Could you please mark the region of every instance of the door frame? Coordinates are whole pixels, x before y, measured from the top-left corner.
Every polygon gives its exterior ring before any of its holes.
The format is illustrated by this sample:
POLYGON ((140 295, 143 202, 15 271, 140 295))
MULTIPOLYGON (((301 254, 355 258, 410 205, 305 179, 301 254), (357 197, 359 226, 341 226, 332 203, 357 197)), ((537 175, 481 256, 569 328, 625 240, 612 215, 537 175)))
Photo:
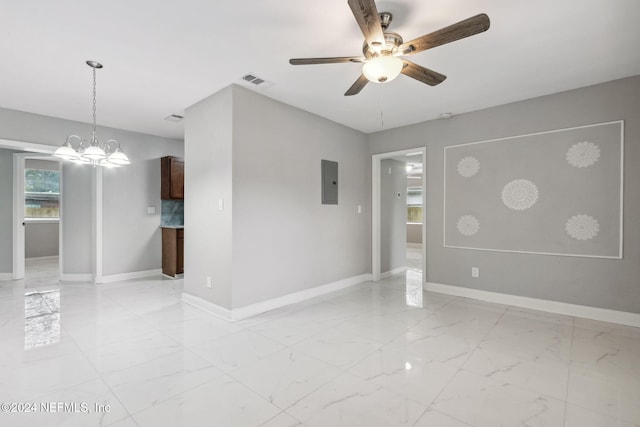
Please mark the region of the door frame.
POLYGON ((372 185, 372 254, 372 281, 379 281, 381 278, 381 261, 380 263, 381 249, 380 211, 381 209, 381 161, 392 157, 421 152, 422 154, 423 173, 422 182, 423 193, 422 214, 422 276, 423 284, 426 283, 427 276, 426 249, 426 186, 427 182, 426 177, 427 167, 426 146, 403 150, 376 154, 372 155, 371 179, 372 185))
MULTIPOLYGON (((19 153, 14 153, 13 160, 13 187, 12 242, 12 277, 14 280, 23 279, 25 276, 25 230, 23 225, 24 219, 24 178, 25 160, 29 158, 39 159, 46 155, 50 155, 54 153, 57 147, 43 144, 38 144, 12 140, 0 139, 0 148, 23 151, 19 153)), ((60 207, 59 232, 59 275, 61 278, 62 272, 62 261, 63 257, 62 248, 62 229, 63 225, 62 210, 63 196, 61 191, 60 207)), ((62 189, 62 169, 60 175, 62 189)))

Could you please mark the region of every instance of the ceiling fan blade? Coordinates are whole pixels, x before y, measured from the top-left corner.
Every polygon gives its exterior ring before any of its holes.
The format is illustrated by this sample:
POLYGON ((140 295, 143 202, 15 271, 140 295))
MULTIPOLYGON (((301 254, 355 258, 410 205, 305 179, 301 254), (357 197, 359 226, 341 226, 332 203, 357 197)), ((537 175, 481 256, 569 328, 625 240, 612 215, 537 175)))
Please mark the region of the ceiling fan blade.
POLYGON ((345 92, 344 96, 350 96, 358 94, 366 85, 368 83, 368 79, 363 75, 360 75, 360 76, 349 89, 345 92))
POLYGON ((402 55, 410 55, 474 35, 485 31, 489 29, 490 23, 489 17, 485 14, 479 14, 436 31, 410 41, 403 43, 398 49, 402 55))
POLYGON ((431 86, 435 86, 443 82, 446 78, 446 76, 439 73, 416 64, 410 61, 402 60, 404 65, 401 73, 431 86))
POLYGON ((361 63, 366 61, 366 58, 362 57, 326 57, 324 58, 298 58, 290 59, 289 62, 292 65, 301 65, 322 64, 343 63, 347 63, 351 62, 356 63, 361 63))
POLYGON ((374 0, 348 0, 348 3, 357 22, 364 36, 367 43, 370 47, 377 48, 384 46, 385 39, 376 6, 374 0))

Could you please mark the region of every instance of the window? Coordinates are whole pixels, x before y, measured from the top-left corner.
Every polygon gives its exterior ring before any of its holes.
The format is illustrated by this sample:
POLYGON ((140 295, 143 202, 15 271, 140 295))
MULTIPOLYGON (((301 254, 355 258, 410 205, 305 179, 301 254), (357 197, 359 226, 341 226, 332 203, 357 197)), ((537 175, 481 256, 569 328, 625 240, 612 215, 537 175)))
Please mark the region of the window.
POLYGON ((408 187, 407 192, 407 223, 422 223, 422 208, 423 202, 422 187, 408 187))
POLYGON ((30 219, 36 218, 59 219, 60 211, 60 172, 51 170, 29 169, 25 169, 25 218, 30 219))

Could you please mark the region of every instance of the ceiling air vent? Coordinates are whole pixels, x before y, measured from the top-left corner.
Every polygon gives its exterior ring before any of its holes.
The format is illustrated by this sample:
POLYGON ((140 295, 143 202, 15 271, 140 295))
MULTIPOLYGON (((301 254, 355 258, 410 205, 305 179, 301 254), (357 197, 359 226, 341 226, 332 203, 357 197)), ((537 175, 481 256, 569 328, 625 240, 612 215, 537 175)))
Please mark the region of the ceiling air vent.
POLYGON ((172 122, 180 122, 184 117, 180 115, 174 114, 172 114, 164 118, 164 120, 172 122))
POLYGON ((249 73, 242 76, 242 80, 257 86, 264 87, 268 87, 272 85, 273 83, 262 78, 258 77, 251 73, 249 73))

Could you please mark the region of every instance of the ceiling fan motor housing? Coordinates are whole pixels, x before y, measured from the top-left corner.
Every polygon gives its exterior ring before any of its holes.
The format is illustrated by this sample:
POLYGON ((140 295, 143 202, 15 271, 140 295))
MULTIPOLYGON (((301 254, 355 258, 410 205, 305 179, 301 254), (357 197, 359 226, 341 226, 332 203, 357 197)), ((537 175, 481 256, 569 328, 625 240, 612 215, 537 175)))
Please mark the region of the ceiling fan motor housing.
POLYGON ((398 51, 398 47, 403 44, 403 38, 399 34, 391 32, 385 32, 384 34, 385 42, 383 46, 371 46, 367 44, 366 40, 364 41, 363 46, 363 55, 369 59, 380 55, 385 56, 394 55, 398 51))

